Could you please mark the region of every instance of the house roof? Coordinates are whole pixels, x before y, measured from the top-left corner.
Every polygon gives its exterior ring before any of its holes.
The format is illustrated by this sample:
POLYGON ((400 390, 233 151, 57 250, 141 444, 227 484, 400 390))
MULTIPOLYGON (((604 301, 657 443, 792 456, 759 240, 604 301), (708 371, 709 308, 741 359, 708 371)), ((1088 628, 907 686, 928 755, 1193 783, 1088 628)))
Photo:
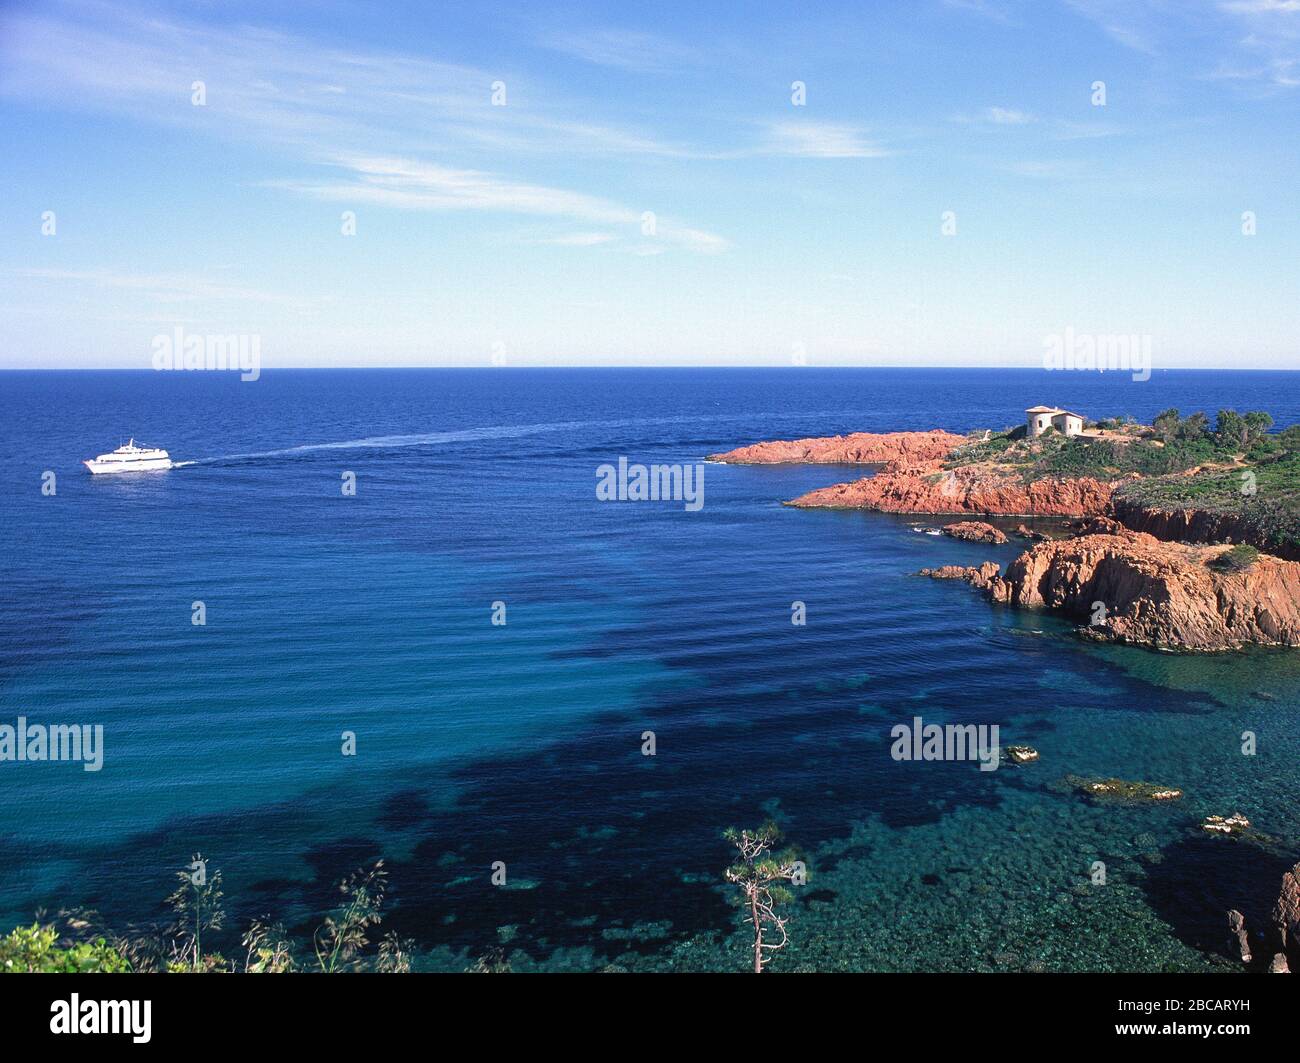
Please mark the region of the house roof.
POLYGON ((1056 407, 1036 406, 1026 409, 1025 413, 1047 413, 1056 414, 1066 412, 1065 410, 1056 407))

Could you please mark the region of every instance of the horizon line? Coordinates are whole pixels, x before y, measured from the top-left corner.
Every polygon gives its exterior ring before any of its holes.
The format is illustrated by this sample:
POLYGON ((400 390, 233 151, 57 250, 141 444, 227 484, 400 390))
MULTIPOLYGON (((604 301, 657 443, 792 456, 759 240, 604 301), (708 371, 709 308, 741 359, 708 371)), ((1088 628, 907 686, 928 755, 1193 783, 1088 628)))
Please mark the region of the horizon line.
MULTIPOLYGON (((621 370, 625 369, 700 370, 765 370, 799 372, 822 370, 860 370, 864 369, 997 371, 1016 370, 1104 376, 1108 373, 1123 376, 1131 371, 1123 369, 1050 369, 1040 366, 1012 365, 918 365, 872 364, 854 365, 836 364, 809 366, 713 363, 678 365, 647 363, 616 364, 506 365, 498 366, 466 363, 446 365, 324 365, 261 367, 259 373, 369 370, 382 371, 411 371, 454 370, 503 372, 525 370, 621 370)), ((10 366, 0 368, 0 372, 34 372, 61 373, 84 372, 160 373, 151 367, 92 366, 60 367, 10 366)), ((1168 366, 1151 370, 1152 374, 1175 371, 1180 372, 1300 372, 1300 367, 1168 366)), ((168 370, 169 375, 212 374, 231 374, 234 369, 168 370)))

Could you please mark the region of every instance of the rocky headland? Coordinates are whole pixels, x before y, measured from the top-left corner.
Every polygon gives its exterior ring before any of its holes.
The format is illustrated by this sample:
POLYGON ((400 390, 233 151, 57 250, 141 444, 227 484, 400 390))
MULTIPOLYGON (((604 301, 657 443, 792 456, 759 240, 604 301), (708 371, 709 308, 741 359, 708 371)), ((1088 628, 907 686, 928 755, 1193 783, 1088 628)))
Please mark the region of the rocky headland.
POLYGON ((1145 533, 1126 530, 1115 534, 1092 534, 1037 544, 1017 557, 1003 574, 991 561, 978 567, 949 566, 924 570, 919 574, 942 579, 960 579, 985 592, 990 601, 1027 608, 1047 608, 1082 622, 1080 633, 1088 637, 1165 649, 1212 651, 1235 649, 1248 644, 1300 647, 1300 563, 1258 553, 1244 566, 1223 562, 1238 548, 1165 542, 1145 533))
POLYGON ((986 516, 1045 516, 1086 517, 1108 513, 1113 486, 1090 477, 1045 479, 1027 482, 1021 478, 977 469, 943 469, 907 468, 807 492, 787 504, 797 508, 854 508, 906 514, 968 514, 986 516))
POLYGON ((1031 479, 978 460, 963 464, 963 451, 972 446, 972 438, 941 430, 919 432, 865 433, 759 443, 709 456, 709 460, 732 464, 867 464, 881 466, 875 475, 813 491, 787 503, 798 508, 867 509, 893 513, 1087 517, 1107 513, 1113 486, 1094 477, 1046 477, 1031 479))
MULTIPOLYGON (((1083 436, 1027 439, 1024 427, 962 436, 947 431, 870 433, 755 444, 711 457, 727 463, 858 463, 879 465, 876 474, 814 490, 786 503, 797 508, 864 509, 890 513, 1069 518, 1061 539, 1022 527, 1017 532, 1035 542, 1002 572, 996 563, 923 569, 921 575, 969 582, 996 603, 1053 610, 1080 621, 1082 635, 1156 648, 1213 651, 1256 644, 1300 647, 1300 428, 1272 436, 1235 428, 1232 411, 1219 411, 1220 427, 1211 432, 1202 414, 1184 419, 1167 410, 1152 427, 1121 421, 1091 426, 1083 436)), ((991 544, 1006 543, 1006 533, 983 521, 962 520, 943 529, 952 537, 991 544)))
POLYGON ((734 464, 858 464, 937 465, 957 447, 967 442, 966 437, 941 430, 880 433, 854 433, 842 436, 809 438, 791 441, 762 442, 723 453, 708 456, 708 460, 734 464))
POLYGON ((1161 539, 1206 543, 1225 542, 1250 544, 1289 560, 1300 560, 1300 543, 1291 538, 1269 534, 1261 529, 1242 512, 1174 505, 1166 506, 1146 501, 1120 490, 1112 497, 1111 512, 1118 521, 1130 529, 1147 532, 1161 539))

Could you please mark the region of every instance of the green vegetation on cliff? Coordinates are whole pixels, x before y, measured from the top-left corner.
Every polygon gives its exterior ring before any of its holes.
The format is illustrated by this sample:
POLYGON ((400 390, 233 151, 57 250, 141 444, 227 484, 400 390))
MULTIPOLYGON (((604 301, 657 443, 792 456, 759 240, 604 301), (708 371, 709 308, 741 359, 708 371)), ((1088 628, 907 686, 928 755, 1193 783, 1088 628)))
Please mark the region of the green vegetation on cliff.
POLYGON ((0 940, 0 973, 119 973, 131 970, 129 963, 101 938, 60 947, 60 936, 53 926, 35 923, 29 927, 18 927, 0 940))
POLYGON ((1215 517, 1232 518, 1241 529, 1241 535, 1268 549, 1282 548, 1289 553, 1300 548, 1300 452, 1270 449, 1263 454, 1258 447, 1250 456, 1259 460, 1233 468, 1210 470, 1189 476, 1169 476, 1139 480, 1122 485, 1115 496, 1118 506, 1128 503, 1152 510, 1196 510, 1215 517))
POLYGON ((972 434, 968 443, 955 449, 945 463, 946 469, 973 468, 1032 481, 1044 478, 1092 478, 1106 482, 1126 481, 1118 485, 1113 500, 1117 515, 1128 520, 1137 510, 1194 513, 1207 541, 1244 541, 1291 558, 1300 555, 1300 424, 1269 434, 1274 419, 1265 411, 1218 410, 1213 421, 1201 411, 1184 416, 1175 408, 1158 414, 1148 426, 1123 416, 1087 425, 1084 436, 1067 437, 1051 429, 1035 439, 1027 439, 1024 425, 994 433, 972 434))
POLYGON ((1239 572, 1248 570, 1258 560, 1259 552, 1254 546, 1246 544, 1238 544, 1208 563, 1209 567, 1226 572, 1239 572))
POLYGON ((1028 480, 1044 477, 1093 477, 1104 481, 1137 475, 1147 477, 1179 473, 1205 464, 1232 464, 1243 458, 1250 463, 1281 457, 1300 450, 1300 425, 1274 436, 1266 434, 1273 421, 1269 414, 1261 410, 1242 414, 1230 409, 1219 410, 1213 427, 1205 413, 1196 412, 1184 418, 1176 408, 1162 411, 1148 427, 1125 417, 1109 419, 1089 425, 1086 436, 1065 437, 1051 428, 1036 439, 1027 439, 1024 425, 976 439, 954 451, 945 465, 950 468, 987 462, 1018 471, 1028 480))
POLYGON ((1243 414, 1231 409, 1219 410, 1213 425, 1204 413, 1196 412, 1184 418, 1176 408, 1160 413, 1149 427, 1127 418, 1114 418, 1088 425, 1086 435, 1067 437, 1051 429, 1034 439, 1028 439, 1023 425, 981 437, 972 435, 971 441, 953 451, 944 467, 949 468, 986 464, 1021 474, 1027 481, 1044 477, 1092 477, 1105 481, 1129 478, 1169 476, 1202 466, 1262 467, 1300 453, 1300 426, 1293 426, 1278 434, 1267 434, 1274 421, 1268 413, 1256 410, 1243 414))

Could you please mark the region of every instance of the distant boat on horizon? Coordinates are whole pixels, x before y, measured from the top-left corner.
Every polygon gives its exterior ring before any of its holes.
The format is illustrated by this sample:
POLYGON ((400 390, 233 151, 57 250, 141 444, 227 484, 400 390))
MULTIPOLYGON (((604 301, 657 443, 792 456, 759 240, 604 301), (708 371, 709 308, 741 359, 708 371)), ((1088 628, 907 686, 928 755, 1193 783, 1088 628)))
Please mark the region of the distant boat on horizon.
POLYGON ((132 437, 129 442, 110 452, 82 462, 92 474, 99 474, 166 470, 172 468, 173 464, 166 450, 145 445, 137 445, 132 437))

